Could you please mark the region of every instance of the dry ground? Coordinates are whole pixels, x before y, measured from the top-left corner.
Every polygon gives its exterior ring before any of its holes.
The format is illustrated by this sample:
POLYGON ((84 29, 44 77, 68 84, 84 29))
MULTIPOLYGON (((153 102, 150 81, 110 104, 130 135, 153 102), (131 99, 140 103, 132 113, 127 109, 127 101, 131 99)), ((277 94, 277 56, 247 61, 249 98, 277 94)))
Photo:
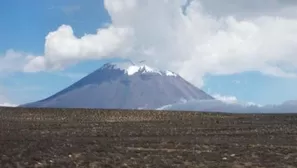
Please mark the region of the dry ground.
POLYGON ((15 167, 19 168, 28 167, 90 167, 94 168, 105 167, 135 167, 139 168, 144 167, 156 168, 161 167, 201 167, 212 167, 241 168, 246 167, 255 168, 259 167, 276 168, 292 168, 297 167, 297 115, 290 114, 276 115, 239 115, 208 113, 178 112, 135 111, 68 109, 35 109, 13 108, 0 108, 0 168, 15 167))

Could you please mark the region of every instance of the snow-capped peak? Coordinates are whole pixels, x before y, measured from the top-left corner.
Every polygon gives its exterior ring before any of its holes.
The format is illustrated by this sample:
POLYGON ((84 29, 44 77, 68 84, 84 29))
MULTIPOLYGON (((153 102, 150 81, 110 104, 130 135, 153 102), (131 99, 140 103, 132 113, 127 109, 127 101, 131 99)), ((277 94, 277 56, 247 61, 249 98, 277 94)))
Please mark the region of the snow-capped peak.
POLYGON ((165 72, 167 76, 172 76, 176 77, 178 75, 171 71, 166 70, 168 71, 165 71, 165 72))
POLYGON ((167 76, 171 76, 176 77, 177 75, 177 74, 173 72, 168 70, 164 71, 159 70, 155 68, 153 68, 149 66, 142 64, 137 65, 135 64, 124 62, 120 62, 122 63, 110 63, 104 64, 102 68, 100 69, 117 69, 124 70, 126 74, 130 76, 135 74, 136 73, 141 73, 143 74, 148 73, 152 73, 167 76))
POLYGON ((132 75, 138 72, 145 73, 154 73, 162 75, 161 71, 160 71, 156 69, 154 69, 146 65, 133 65, 129 66, 126 70, 125 68, 125 72, 129 75, 132 75))

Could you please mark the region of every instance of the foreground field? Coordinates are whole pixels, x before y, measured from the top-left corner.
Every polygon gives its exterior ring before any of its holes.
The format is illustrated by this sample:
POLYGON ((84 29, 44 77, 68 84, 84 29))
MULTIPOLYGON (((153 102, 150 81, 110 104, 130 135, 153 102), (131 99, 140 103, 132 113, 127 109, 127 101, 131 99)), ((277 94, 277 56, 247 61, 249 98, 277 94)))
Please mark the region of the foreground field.
POLYGON ((101 167, 149 167, 153 168, 164 167, 214 167, 239 168, 248 167, 255 168, 259 167, 276 168, 292 168, 297 167, 297 115, 290 114, 286 115, 239 115, 207 113, 139 111, 95 110, 45 109, 0 108, 0 167, 21 167, 90 167, 94 168, 101 167))

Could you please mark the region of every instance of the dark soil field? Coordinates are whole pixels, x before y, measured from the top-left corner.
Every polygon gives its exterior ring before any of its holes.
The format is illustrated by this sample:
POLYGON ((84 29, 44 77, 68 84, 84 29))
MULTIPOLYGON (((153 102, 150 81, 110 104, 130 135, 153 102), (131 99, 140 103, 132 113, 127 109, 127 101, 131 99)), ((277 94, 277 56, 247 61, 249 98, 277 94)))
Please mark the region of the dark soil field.
POLYGON ((265 167, 270 168, 292 168, 297 167, 297 115, 291 114, 276 114, 250 115, 238 114, 234 115, 214 113, 139 111, 67 109, 36 109, 14 108, 0 108, 0 168, 12 167, 20 168, 35 167, 67 167, 71 168, 82 167, 98 168, 102 167, 111 168, 128 168, 132 167, 139 168, 179 167, 177 168, 191 167, 204 168, 208 167, 217 168, 221 167, 232 168, 242 168, 246 167, 255 168, 265 167))

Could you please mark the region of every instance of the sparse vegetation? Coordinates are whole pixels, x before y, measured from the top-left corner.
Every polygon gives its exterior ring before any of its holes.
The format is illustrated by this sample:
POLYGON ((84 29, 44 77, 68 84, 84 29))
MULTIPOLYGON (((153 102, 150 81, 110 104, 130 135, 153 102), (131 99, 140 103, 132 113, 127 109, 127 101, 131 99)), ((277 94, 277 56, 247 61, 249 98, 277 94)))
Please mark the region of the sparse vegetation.
POLYGON ((0 108, 0 120, 1 124, 0 139, 0 167, 76 167, 154 167, 211 167, 215 168, 220 167, 237 168, 248 167, 255 168, 265 167, 269 168, 274 167, 296 167, 297 163, 296 157, 297 149, 297 115, 291 114, 250 114, 232 114, 158 111, 99 110, 83 109, 36 109, 14 108, 0 108))

